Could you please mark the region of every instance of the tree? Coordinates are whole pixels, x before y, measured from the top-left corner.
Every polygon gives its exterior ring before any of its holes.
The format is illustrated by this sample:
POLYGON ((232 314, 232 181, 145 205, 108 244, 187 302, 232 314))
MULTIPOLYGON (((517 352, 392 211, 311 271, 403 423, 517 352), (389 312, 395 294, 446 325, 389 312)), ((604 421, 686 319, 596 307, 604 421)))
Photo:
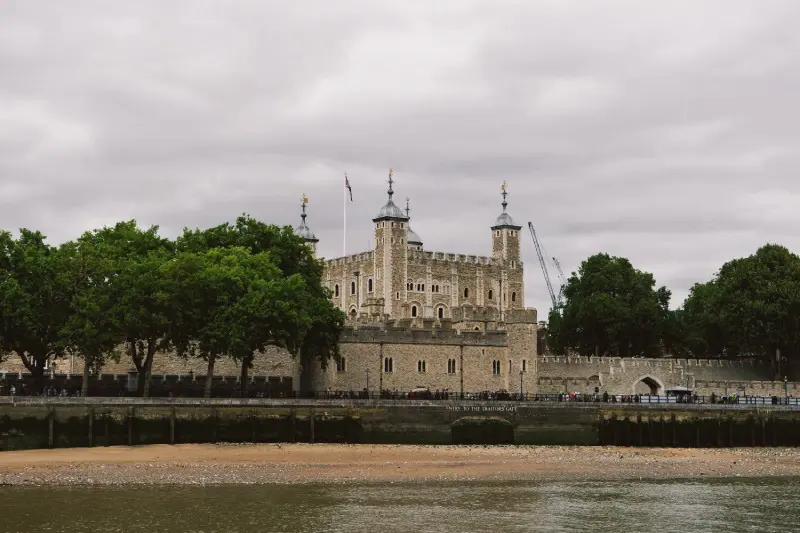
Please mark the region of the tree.
MULTIPOLYGON (((321 359, 323 366, 328 359, 339 356, 338 339, 344 324, 345 316, 331 301, 330 292, 322 283, 324 269, 322 261, 316 259, 309 248, 291 227, 279 227, 258 221, 246 215, 241 215, 233 225, 227 223, 205 230, 185 230, 177 242, 178 250, 198 253, 217 248, 243 247, 252 254, 267 253, 284 278, 299 276, 304 282, 302 293, 303 309, 311 322, 309 326, 296 329, 285 339, 276 338, 266 344, 284 346, 294 355, 302 353, 303 366, 307 366, 312 358, 321 359)), ((241 358, 243 378, 252 363, 254 354, 241 358)), ((244 395, 247 379, 242 379, 244 395)), ((294 298, 301 298, 298 293, 294 298)))
POLYGON ((711 282, 695 285, 684 305, 690 327, 690 336, 698 353, 727 353, 731 355, 754 355, 774 364, 780 378, 784 369, 781 364, 784 356, 790 362, 800 356, 800 258, 781 245, 767 244, 758 249, 754 255, 726 262, 711 282))
POLYGON ((663 353, 662 338, 668 314, 670 291, 663 286, 655 290, 655 281, 652 274, 636 270, 627 259, 597 253, 583 262, 578 272, 571 275, 564 289, 565 302, 561 314, 551 313, 549 340, 560 350, 574 350, 586 355, 603 355, 614 354, 625 357, 634 355, 653 356, 663 353))
POLYGON ((180 354, 197 356, 208 362, 204 395, 210 396, 215 363, 221 357, 231 357, 242 363, 242 385, 246 386, 247 374, 255 353, 271 344, 291 349, 295 338, 303 336, 311 321, 305 310, 305 283, 299 275, 284 277, 267 253, 254 254, 242 247, 214 248, 202 253, 181 252, 168 268, 168 275, 180 288, 180 293, 190 295, 178 320, 184 334, 173 339, 180 354))
POLYGON ((108 355, 115 354, 114 350, 125 340, 124 333, 117 319, 113 284, 119 282, 115 277, 117 264, 116 250, 103 240, 105 232, 101 230, 93 233, 86 232, 80 239, 63 244, 59 249, 59 274, 63 279, 62 286, 70 287, 69 313, 66 322, 60 332, 63 341, 73 353, 80 354, 84 360, 82 387, 82 396, 87 397, 90 373, 94 369, 97 373, 102 368, 108 355))
POLYGON ((21 228, 19 238, 14 240, 9 232, 0 232, 0 352, 15 353, 32 376, 36 390, 41 393, 44 389, 44 370, 48 363, 64 355, 65 348, 60 333, 67 319, 71 292, 71 288, 62 284, 59 274, 59 261, 57 249, 45 243, 44 234, 21 228))
POLYGON ((112 278, 111 297, 115 305, 115 319, 124 332, 124 341, 131 360, 138 373, 137 395, 148 397, 153 360, 156 353, 170 349, 172 341, 171 321, 177 311, 170 305, 174 298, 171 294, 175 289, 164 274, 165 265, 174 259, 174 243, 158 235, 158 226, 153 226, 146 230, 138 228, 136 221, 132 220, 96 231, 96 238, 102 240, 104 248, 114 264, 115 272, 112 278))

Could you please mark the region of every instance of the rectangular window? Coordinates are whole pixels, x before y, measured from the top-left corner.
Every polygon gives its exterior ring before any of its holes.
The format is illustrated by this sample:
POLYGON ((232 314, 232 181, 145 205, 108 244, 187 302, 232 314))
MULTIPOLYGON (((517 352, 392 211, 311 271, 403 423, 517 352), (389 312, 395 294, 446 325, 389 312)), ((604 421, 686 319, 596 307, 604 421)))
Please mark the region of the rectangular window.
POLYGON ((344 357, 340 357, 336 364, 337 372, 345 372, 346 370, 346 361, 344 357))
POLYGON ((495 359, 492 363, 492 369, 493 375, 500 375, 500 361, 495 359))
POLYGON ((510 359, 508 362, 508 373, 511 374, 512 374, 512 362, 510 359))
POLYGON ((393 361, 391 357, 387 357, 385 358, 384 359, 384 373, 392 373, 393 371, 393 361))
POLYGON ((447 366, 447 370, 448 374, 455 374, 456 372, 456 360, 454 359, 449 359, 448 362, 447 366))
POLYGON ((527 371, 527 360, 522 359, 522 371, 525 372, 527 371))

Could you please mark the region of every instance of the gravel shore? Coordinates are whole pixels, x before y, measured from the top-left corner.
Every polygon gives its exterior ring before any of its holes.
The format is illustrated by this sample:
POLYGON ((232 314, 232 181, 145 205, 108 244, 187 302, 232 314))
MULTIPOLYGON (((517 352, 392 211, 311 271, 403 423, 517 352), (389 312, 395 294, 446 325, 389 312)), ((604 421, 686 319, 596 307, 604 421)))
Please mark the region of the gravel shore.
POLYGON ((447 480, 532 480, 607 480, 800 476, 800 449, 785 448, 701 449, 590 447, 343 445, 319 444, 262 444, 222 445, 169 445, 0 452, 0 485, 169 485, 385 482, 447 480))

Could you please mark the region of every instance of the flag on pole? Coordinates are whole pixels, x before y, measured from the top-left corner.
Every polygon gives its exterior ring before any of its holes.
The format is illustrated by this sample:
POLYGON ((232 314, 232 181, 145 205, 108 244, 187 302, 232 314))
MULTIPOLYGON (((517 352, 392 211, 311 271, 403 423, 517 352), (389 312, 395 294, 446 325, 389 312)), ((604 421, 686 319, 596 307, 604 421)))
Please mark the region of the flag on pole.
POLYGON ((346 174, 345 175, 345 186, 349 192, 351 202, 353 201, 352 192, 351 185, 350 187, 349 181, 346 174))

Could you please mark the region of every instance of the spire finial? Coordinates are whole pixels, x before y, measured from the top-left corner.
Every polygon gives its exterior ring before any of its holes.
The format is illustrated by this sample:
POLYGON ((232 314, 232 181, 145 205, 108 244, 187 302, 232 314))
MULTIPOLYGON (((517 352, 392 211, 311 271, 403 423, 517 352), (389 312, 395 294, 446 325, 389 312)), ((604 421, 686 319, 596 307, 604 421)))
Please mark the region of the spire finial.
POLYGON ((303 193, 301 196, 302 204, 302 208, 301 217, 303 221, 303 224, 305 224, 305 220, 307 215, 306 212, 306 206, 308 202, 308 197, 303 193))
POLYGON ((387 192, 388 192, 389 197, 390 201, 393 194, 393 188, 392 190, 393 181, 392 177, 393 175, 393 171, 390 167, 388 175, 389 179, 388 180, 389 188, 387 192))
POLYGON ((507 192, 507 183, 504 179, 504 181, 501 187, 503 199, 502 205, 504 214, 506 211, 507 205, 506 198, 508 193, 507 192))
POLYGON ((406 209, 405 207, 406 216, 410 218, 410 200, 407 196, 406 199, 406 209))

